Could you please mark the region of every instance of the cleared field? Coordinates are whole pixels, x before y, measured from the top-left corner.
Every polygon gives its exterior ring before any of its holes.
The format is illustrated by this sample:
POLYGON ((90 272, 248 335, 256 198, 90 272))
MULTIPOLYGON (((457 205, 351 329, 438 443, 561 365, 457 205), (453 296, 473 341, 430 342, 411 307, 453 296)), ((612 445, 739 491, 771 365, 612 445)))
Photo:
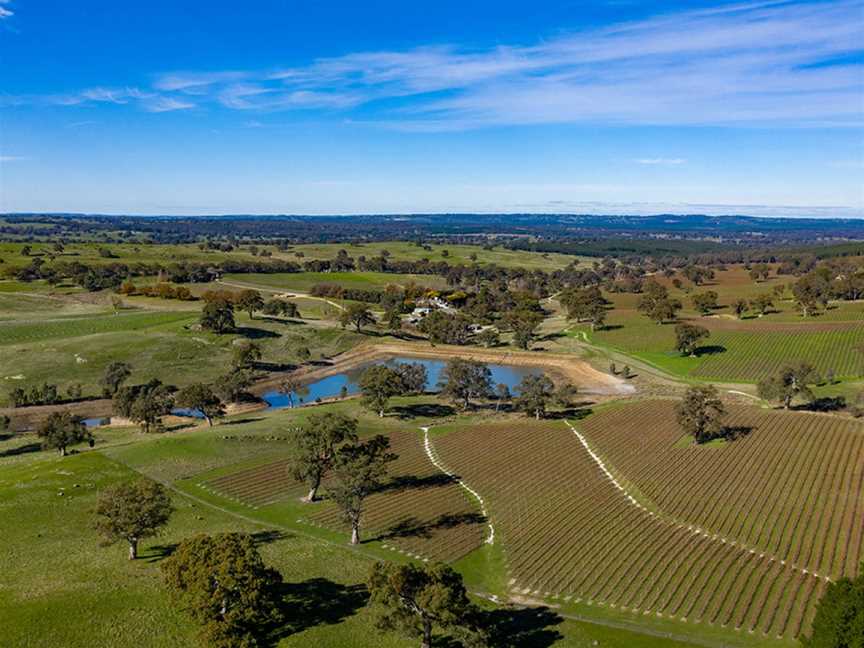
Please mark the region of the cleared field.
POLYGON ((61 318, 50 320, 35 320, 0 323, 0 345, 19 344, 92 335, 96 334, 151 329, 184 321, 194 321, 194 317, 187 313, 167 312, 133 312, 110 315, 61 318))
POLYGON ((864 554, 864 425, 856 421, 815 414, 782 412, 740 406, 731 408, 728 424, 746 432, 743 437, 718 447, 680 446, 681 431, 674 422, 674 403, 670 401, 646 401, 604 410, 579 424, 592 447, 666 516, 695 525, 808 570, 832 578, 855 574, 864 554))
MULTIPOLYGON (((454 478, 447 476, 436 468, 425 454, 420 433, 412 431, 397 431, 390 434, 392 448, 399 458, 391 467, 389 483, 368 499, 361 531, 364 538, 379 540, 419 559, 455 561, 483 544, 486 527, 485 519, 454 478)), ((305 494, 305 486, 289 477, 286 470, 287 458, 280 458, 250 467, 228 472, 211 479, 203 478, 199 484, 209 490, 256 508, 293 498, 298 499, 305 494)), ((336 506, 326 501, 304 507, 306 521, 327 528, 349 532, 336 506)), ((326 480, 321 493, 326 493, 326 480)))
POLYGON ((606 474, 601 464, 564 421, 455 428, 436 438, 434 446, 444 463, 484 497, 509 567, 511 592, 520 596, 562 599, 567 603, 613 611, 632 618, 664 618, 704 627, 713 626, 769 637, 795 637, 808 625, 826 581, 765 553, 761 553, 665 517, 643 507, 606 474))
POLYGON ((411 283, 424 287, 437 289, 446 287, 446 282, 441 276, 425 275, 366 272, 301 272, 299 273, 253 274, 226 274, 223 279, 227 283, 234 282, 278 290, 307 292, 316 284, 332 284, 351 289, 383 289, 390 285, 404 286, 411 283))
POLYGON ((61 316, 97 314, 109 315, 105 305, 82 303, 42 294, 21 291, 15 292, 8 292, 0 291, 0 321, 20 319, 31 319, 35 316, 42 317, 56 317, 61 316))
POLYGON ((525 268, 530 270, 539 269, 550 271, 563 268, 575 261, 588 266, 593 259, 571 255, 508 250, 501 247, 485 250, 481 246, 440 244, 429 242, 431 251, 404 241, 387 241, 382 242, 355 244, 306 244, 294 246, 291 251, 278 255, 284 258, 290 259, 295 258, 294 253, 300 251, 304 256, 299 261, 310 259, 333 259, 342 248, 355 259, 362 255, 371 258, 378 256, 386 249, 394 260, 417 260, 428 259, 434 262, 445 261, 452 265, 493 264, 505 267, 525 268))
MULTIPOLYGON (((49 263, 53 261, 69 263, 77 262, 92 265, 102 265, 114 263, 124 263, 128 264, 145 263, 173 264, 179 261, 192 261, 206 263, 213 263, 228 259, 239 260, 254 260, 259 259, 243 248, 230 252, 202 250, 195 244, 149 244, 127 243, 120 244, 84 243, 71 243, 66 245, 62 253, 56 253, 50 243, 0 243, 0 257, 6 267, 21 267, 29 265, 34 258, 40 258, 49 263), (22 255, 22 249, 26 246, 32 248, 29 256, 22 255), (109 250, 113 256, 103 256, 99 253, 102 248, 109 250)), ((258 246, 263 249, 268 246, 258 246)))

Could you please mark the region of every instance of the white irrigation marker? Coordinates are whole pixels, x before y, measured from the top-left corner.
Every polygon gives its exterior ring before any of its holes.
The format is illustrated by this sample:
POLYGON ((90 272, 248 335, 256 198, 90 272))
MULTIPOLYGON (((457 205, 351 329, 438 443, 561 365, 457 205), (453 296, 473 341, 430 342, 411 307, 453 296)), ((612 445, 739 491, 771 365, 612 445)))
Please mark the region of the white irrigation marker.
MULTIPOLYGON (((585 438, 569 421, 565 421, 594 461, 616 488, 624 494, 631 504, 642 510, 650 516, 655 517, 654 513, 641 504, 621 485, 607 467, 603 461, 591 448, 585 438)), ((691 525, 686 526, 670 521, 679 528, 684 529, 695 535, 701 535, 708 539, 728 543, 752 554, 756 554, 755 550, 738 543, 737 541, 714 534, 697 526, 691 525)), ((811 572, 789 562, 790 567, 804 574, 831 582, 830 577, 821 575, 815 572, 811 572)), ((776 557, 767 556, 770 562, 778 561, 776 557)), ((780 560, 781 565, 786 566, 786 560, 780 560)), ((761 560, 765 557, 764 553, 759 555, 761 560)))
MULTIPOLYGON (((427 456, 436 468, 451 477, 456 477, 453 473, 447 470, 439 460, 431 444, 429 436, 429 426, 419 428, 424 432, 424 448, 427 456)), ((456 478, 458 484, 475 498, 479 502, 482 514, 488 521, 489 517, 484 500, 480 494, 466 484, 461 479, 456 478)), ((494 544, 494 538, 495 534, 493 525, 490 520, 488 526, 489 530, 489 534, 485 542, 488 544, 494 544)))

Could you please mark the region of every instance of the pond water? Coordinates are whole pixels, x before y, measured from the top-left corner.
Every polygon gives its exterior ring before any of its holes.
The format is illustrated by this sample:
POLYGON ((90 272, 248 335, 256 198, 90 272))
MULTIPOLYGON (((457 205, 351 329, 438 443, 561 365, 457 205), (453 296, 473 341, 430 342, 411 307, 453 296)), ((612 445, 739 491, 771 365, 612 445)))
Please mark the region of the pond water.
MULTIPOLYGON (((326 399, 340 396, 344 387, 349 395, 359 393, 359 379, 363 372, 373 364, 384 364, 391 367, 399 363, 420 363, 426 368, 428 377, 426 387, 427 391, 437 391, 441 373, 446 364, 445 360, 424 359, 405 357, 393 357, 381 363, 370 363, 322 379, 307 385, 296 394, 286 395, 273 390, 264 394, 263 399, 273 408, 283 408, 294 405, 313 402, 317 399, 326 399)), ((502 383, 507 385, 513 393, 519 393, 516 387, 525 375, 536 375, 542 373, 540 369, 509 365, 487 364, 491 372, 493 386, 502 383)))
MULTIPOLYGON (((358 383, 362 373, 376 362, 363 365, 322 379, 305 386, 296 393, 289 395, 273 391, 264 394, 263 398, 271 408, 275 409, 293 406, 298 406, 303 404, 340 396, 344 387, 349 395, 360 392, 358 383)), ((501 383, 506 384, 513 394, 518 394, 517 386, 526 375, 537 375, 543 372, 538 368, 530 368, 511 365, 487 364, 490 370, 493 387, 501 383)), ((444 360, 424 359, 405 357, 392 357, 382 363, 391 367, 399 363, 420 363, 427 369, 426 391, 437 391, 441 373, 446 364, 444 360)), ((171 413, 177 416, 204 418, 198 410, 184 408, 174 408, 171 413)), ((110 417, 84 418, 84 422, 89 428, 110 424, 110 417)))

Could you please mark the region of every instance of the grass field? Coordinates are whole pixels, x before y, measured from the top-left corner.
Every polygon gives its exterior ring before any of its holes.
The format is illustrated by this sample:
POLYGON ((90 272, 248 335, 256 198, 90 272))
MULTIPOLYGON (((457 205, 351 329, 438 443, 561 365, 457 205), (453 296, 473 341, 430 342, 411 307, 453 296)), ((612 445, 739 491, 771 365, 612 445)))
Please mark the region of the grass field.
POLYGON ((312 287, 318 284, 331 284, 353 289, 376 289, 381 290, 391 285, 403 286, 411 284, 428 288, 439 289, 447 287, 444 278, 434 275, 423 275, 365 272, 303 272, 301 273, 275 274, 228 274, 222 279, 226 282, 239 282, 247 285, 283 291, 309 292, 312 287))
POLYGON ((501 247, 496 247, 491 250, 484 250, 481 246, 440 244, 428 242, 432 250, 426 250, 410 243, 399 241, 354 244, 307 244, 294 246, 285 258, 291 258, 294 253, 300 251, 304 255, 302 259, 333 259, 341 248, 346 250, 350 256, 356 258, 362 255, 371 258, 379 256, 384 249, 389 252, 393 260, 417 260, 427 259, 434 262, 445 261, 452 265, 470 265, 475 262, 471 257, 476 254, 476 262, 482 264, 493 264, 504 267, 524 268, 529 270, 540 269, 550 271, 566 267, 575 260, 584 265, 590 265, 592 259, 562 254, 507 250, 501 247))
MULTIPOLYGON (((62 390, 75 383, 81 383, 85 395, 97 395, 100 390, 98 383, 107 365, 114 361, 128 362, 134 369, 130 381, 141 382, 154 378, 176 385, 212 380, 229 370, 233 344, 239 340, 253 340, 262 347, 264 362, 274 365, 291 365, 302 361, 297 351, 307 347, 315 359, 345 351, 364 338, 350 331, 260 317, 250 320, 244 312, 235 315, 240 329, 237 334, 217 335, 188 328, 197 322, 200 303, 190 302, 195 310, 128 310, 116 315, 85 315, 34 319, 17 318, 0 323, 0 392, 44 382, 58 384, 62 390)), ((300 314, 307 316, 323 315, 327 305, 317 300, 308 300, 300 314)), ((165 307, 150 302, 148 308, 165 307)))
POLYGON ((707 318, 695 318, 688 321, 708 328, 711 334, 697 353, 697 357, 685 357, 675 350, 675 333, 673 324, 658 325, 640 316, 621 317, 614 313, 608 320, 609 329, 593 331, 583 325, 570 329, 570 335, 586 336, 592 342, 634 355, 674 374, 728 382, 757 382, 792 360, 810 361, 823 375, 831 369, 836 377, 849 379, 864 376, 864 323, 838 323, 832 329, 818 323, 797 323, 782 327, 768 323, 742 323, 737 330, 707 318))
POLYGON ((576 260, 582 263, 590 263, 589 259, 568 255, 550 253, 546 254, 524 251, 512 251, 498 247, 486 251, 481 246, 432 244, 432 251, 404 242, 390 241, 381 243, 298 245, 286 251, 279 250, 275 245, 256 243, 241 245, 231 252, 200 250, 196 244, 153 244, 135 243, 109 244, 76 242, 67 244, 62 253, 55 253, 49 243, 0 243, 0 256, 4 267, 16 268, 28 265, 33 258, 90 264, 127 263, 168 264, 184 261, 214 263, 224 260, 268 260, 254 255, 249 251, 250 244, 272 253, 272 259, 291 260, 299 263, 312 259, 332 259, 343 248, 354 258, 363 255, 370 258, 380 255, 382 250, 389 250, 392 260, 415 260, 446 261, 453 265, 469 265, 475 262, 470 256, 476 255, 476 262, 482 264, 494 264, 505 267, 552 270, 564 267, 576 260), (111 251, 113 257, 105 257, 100 254, 100 247, 111 251), (32 250, 29 256, 22 255, 22 250, 28 244, 32 250), (295 252, 303 252, 303 257, 297 257, 295 252), (441 253, 447 250, 447 257, 441 253))
MULTIPOLYGON (((154 648, 196 645, 194 624, 171 604, 159 579, 158 564, 177 541, 195 533, 234 530, 255 533, 265 561, 280 570, 286 580, 284 605, 289 621, 266 645, 285 647, 361 648, 406 646, 406 639, 374 629, 372 612, 366 608, 362 583, 373 559, 381 555, 398 560, 408 559, 400 553, 369 548, 349 549, 343 535, 299 524, 287 514, 274 523, 262 516, 259 524, 249 518, 259 513, 242 504, 222 502, 219 508, 176 491, 173 497, 176 511, 167 528, 156 538, 143 543, 138 562, 129 563, 123 546, 102 547, 92 527, 92 512, 99 490, 142 471, 179 488, 192 488, 188 475, 264 459, 273 446, 263 439, 293 419, 308 416, 308 410, 257 417, 243 417, 221 427, 147 437, 121 430, 101 430, 97 448, 61 459, 49 452, 9 452, 20 445, 18 438, 0 438, 0 517, 16 522, 4 528, 4 558, 0 578, 0 607, 4 645, 33 647, 104 648, 125 645, 154 648), (260 443, 222 438, 228 435, 258 438, 260 443)), ((558 616, 554 611, 512 611, 492 617, 505 625, 509 646, 527 646, 639 648, 685 647, 691 644, 603 625, 576 622, 558 616)), ((404 425, 398 419, 385 422, 387 430, 401 430, 404 425)), ((332 408, 352 407, 347 402, 332 408)))
POLYGON ((253 260, 258 259, 246 250, 239 249, 230 253, 210 250, 204 251, 200 250, 197 245, 185 244, 129 244, 73 243, 66 245, 62 253, 57 253, 52 250, 52 245, 47 243, 0 243, 0 257, 6 267, 22 267, 28 265, 33 258, 42 258, 48 262, 54 261, 70 263, 75 262, 91 265, 100 265, 114 263, 172 264, 182 260, 206 263, 212 263, 227 259, 253 260), (112 253, 113 257, 105 257, 100 254, 100 248, 106 248, 112 253), (30 256, 22 256, 22 248, 28 245, 32 248, 30 256))

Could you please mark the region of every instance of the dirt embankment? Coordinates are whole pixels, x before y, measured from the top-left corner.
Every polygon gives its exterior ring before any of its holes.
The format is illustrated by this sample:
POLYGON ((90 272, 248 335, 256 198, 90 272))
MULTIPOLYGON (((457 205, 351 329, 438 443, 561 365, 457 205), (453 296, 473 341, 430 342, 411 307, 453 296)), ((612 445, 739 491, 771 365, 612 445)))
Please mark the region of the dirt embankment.
POLYGON ((21 432, 36 429, 41 422, 54 412, 67 411, 88 418, 110 417, 112 412, 112 399, 94 399, 92 400, 80 401, 51 405, 32 406, 17 408, 8 407, 0 409, 0 416, 5 415, 11 418, 11 432, 21 432))
MULTIPOLYGON (((442 345, 432 346, 407 342, 390 342, 376 345, 361 345, 332 359, 327 365, 301 367, 292 376, 307 384, 322 378, 394 356, 404 356, 429 359, 441 359, 460 358, 488 363, 542 368, 560 380, 567 380, 577 385, 582 393, 590 394, 615 395, 632 393, 633 387, 620 379, 597 370, 584 360, 565 355, 548 355, 535 352, 473 348, 442 345)), ((271 377, 255 384, 254 393, 260 394, 272 389, 285 379, 285 375, 271 377)))

